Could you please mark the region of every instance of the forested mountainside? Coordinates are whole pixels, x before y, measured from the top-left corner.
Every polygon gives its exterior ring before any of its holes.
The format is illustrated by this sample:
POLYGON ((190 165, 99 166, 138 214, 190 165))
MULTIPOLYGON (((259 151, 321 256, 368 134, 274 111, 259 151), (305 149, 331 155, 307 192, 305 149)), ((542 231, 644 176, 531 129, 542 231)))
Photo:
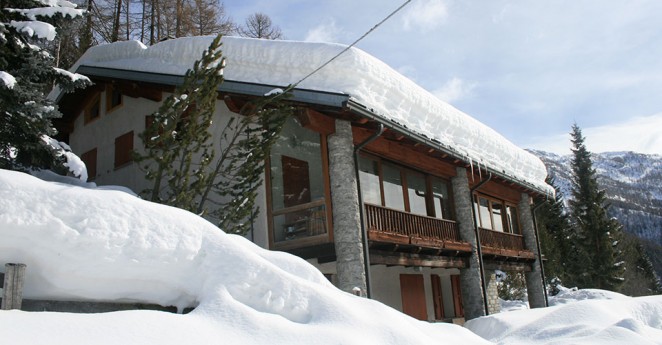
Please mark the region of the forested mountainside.
MULTIPOLYGON (((608 210, 609 215, 618 219, 624 227, 625 231, 642 239, 648 254, 659 276, 662 276, 662 156, 629 152, 609 152, 607 153, 592 154, 593 165, 596 170, 600 186, 606 190, 607 197, 611 205, 608 210)), ((556 185, 560 188, 566 199, 571 198, 571 154, 563 156, 538 150, 529 151, 538 156, 546 165, 551 176, 555 177, 556 185)))

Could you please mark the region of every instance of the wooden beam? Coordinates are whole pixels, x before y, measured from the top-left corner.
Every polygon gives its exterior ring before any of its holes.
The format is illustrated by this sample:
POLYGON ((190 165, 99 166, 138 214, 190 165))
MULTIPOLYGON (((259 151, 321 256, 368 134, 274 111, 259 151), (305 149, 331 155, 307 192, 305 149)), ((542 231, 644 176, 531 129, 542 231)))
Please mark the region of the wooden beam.
POLYGON ((335 120, 332 118, 314 110, 310 108, 299 108, 296 115, 301 124, 305 128, 307 128, 323 134, 331 134, 335 132, 335 120))
POLYGON ((485 265, 485 269, 493 271, 494 270, 521 272, 532 272, 531 263, 525 262, 510 262, 494 260, 486 260, 484 264, 485 265))
POLYGON ((241 109, 241 106, 237 103, 235 99, 228 95, 223 96, 223 100, 226 106, 231 112, 239 114, 241 109))
POLYGON ((392 253, 375 250, 370 250, 370 264, 378 264, 398 266, 414 266, 425 267, 448 268, 463 268, 467 267, 467 259, 462 257, 435 256, 429 255, 406 253, 399 252, 397 253, 392 253))

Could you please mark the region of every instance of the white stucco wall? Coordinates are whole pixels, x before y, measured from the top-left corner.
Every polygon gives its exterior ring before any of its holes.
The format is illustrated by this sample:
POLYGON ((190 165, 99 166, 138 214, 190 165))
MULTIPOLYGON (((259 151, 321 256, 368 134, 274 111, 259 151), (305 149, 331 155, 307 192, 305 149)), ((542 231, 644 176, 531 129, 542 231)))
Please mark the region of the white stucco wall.
MULTIPOLYGON (((130 131, 134 132, 133 146, 135 151, 142 151, 143 146, 142 141, 137 135, 145 130, 145 117, 157 111, 160 103, 141 98, 134 98, 123 95, 122 100, 123 104, 107 113, 106 108, 105 90, 100 96, 100 117, 84 125, 84 109, 77 117, 74 122, 74 129, 69 138, 69 143, 74 153, 80 155, 96 147, 97 151, 97 174, 94 182, 98 185, 121 185, 129 188, 138 194, 150 185, 144 177, 144 173, 138 169, 137 163, 131 163, 115 169, 114 165, 115 143, 115 138, 130 131)), ((263 184, 258 193, 256 204, 261 211, 254 225, 254 233, 245 235, 263 248, 268 248, 268 240, 266 210, 266 191, 263 184)), ((220 144, 220 133, 231 116, 237 116, 228 109, 223 101, 217 101, 215 117, 210 130, 215 133, 213 146, 217 151, 220 144)), ((163 99, 170 95, 164 92, 163 99)))

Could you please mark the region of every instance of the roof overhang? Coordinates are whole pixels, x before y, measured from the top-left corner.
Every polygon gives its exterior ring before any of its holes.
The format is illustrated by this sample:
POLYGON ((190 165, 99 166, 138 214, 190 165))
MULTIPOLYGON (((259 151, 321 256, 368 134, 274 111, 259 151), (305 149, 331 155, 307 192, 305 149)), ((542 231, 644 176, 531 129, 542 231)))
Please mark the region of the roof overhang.
MULTIPOLYGON (((401 134, 415 141, 426 145, 466 164, 471 165, 472 160, 452 147, 418 133, 395 121, 390 120, 375 113, 370 109, 354 100, 347 94, 316 90, 295 88, 291 92, 290 101, 332 108, 339 110, 346 110, 361 117, 383 125, 390 130, 401 134)), ((75 72, 94 79, 119 79, 127 81, 168 86, 177 86, 183 84, 184 76, 178 75, 127 70, 112 68, 82 65, 77 68, 75 72)), ((260 97, 277 88, 286 89, 286 85, 270 85, 230 80, 225 79, 218 89, 218 92, 256 97, 260 97)), ((543 196, 548 196, 548 192, 532 184, 482 164, 474 169, 484 171, 494 176, 514 183, 536 194, 543 196)), ((58 104, 64 95, 61 91, 55 98, 58 104)))

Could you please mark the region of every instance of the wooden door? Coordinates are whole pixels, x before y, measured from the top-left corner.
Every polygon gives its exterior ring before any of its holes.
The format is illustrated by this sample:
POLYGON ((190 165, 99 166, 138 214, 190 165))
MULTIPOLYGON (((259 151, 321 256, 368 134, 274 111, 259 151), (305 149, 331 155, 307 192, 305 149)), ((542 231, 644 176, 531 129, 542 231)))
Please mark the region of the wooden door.
POLYGON ((435 316, 435 320, 441 320, 445 318, 444 310, 442 293, 441 284, 441 280, 439 275, 434 274, 431 275, 431 279, 433 298, 434 312, 435 316))
POLYGON ((403 311, 403 312, 408 315, 420 320, 427 320, 427 314, 425 294, 423 274, 400 274, 400 281, 403 311))
POLYGON ((451 275, 451 281, 453 297, 455 317, 463 317, 464 315, 463 310, 463 306, 460 283, 460 275, 451 275))

